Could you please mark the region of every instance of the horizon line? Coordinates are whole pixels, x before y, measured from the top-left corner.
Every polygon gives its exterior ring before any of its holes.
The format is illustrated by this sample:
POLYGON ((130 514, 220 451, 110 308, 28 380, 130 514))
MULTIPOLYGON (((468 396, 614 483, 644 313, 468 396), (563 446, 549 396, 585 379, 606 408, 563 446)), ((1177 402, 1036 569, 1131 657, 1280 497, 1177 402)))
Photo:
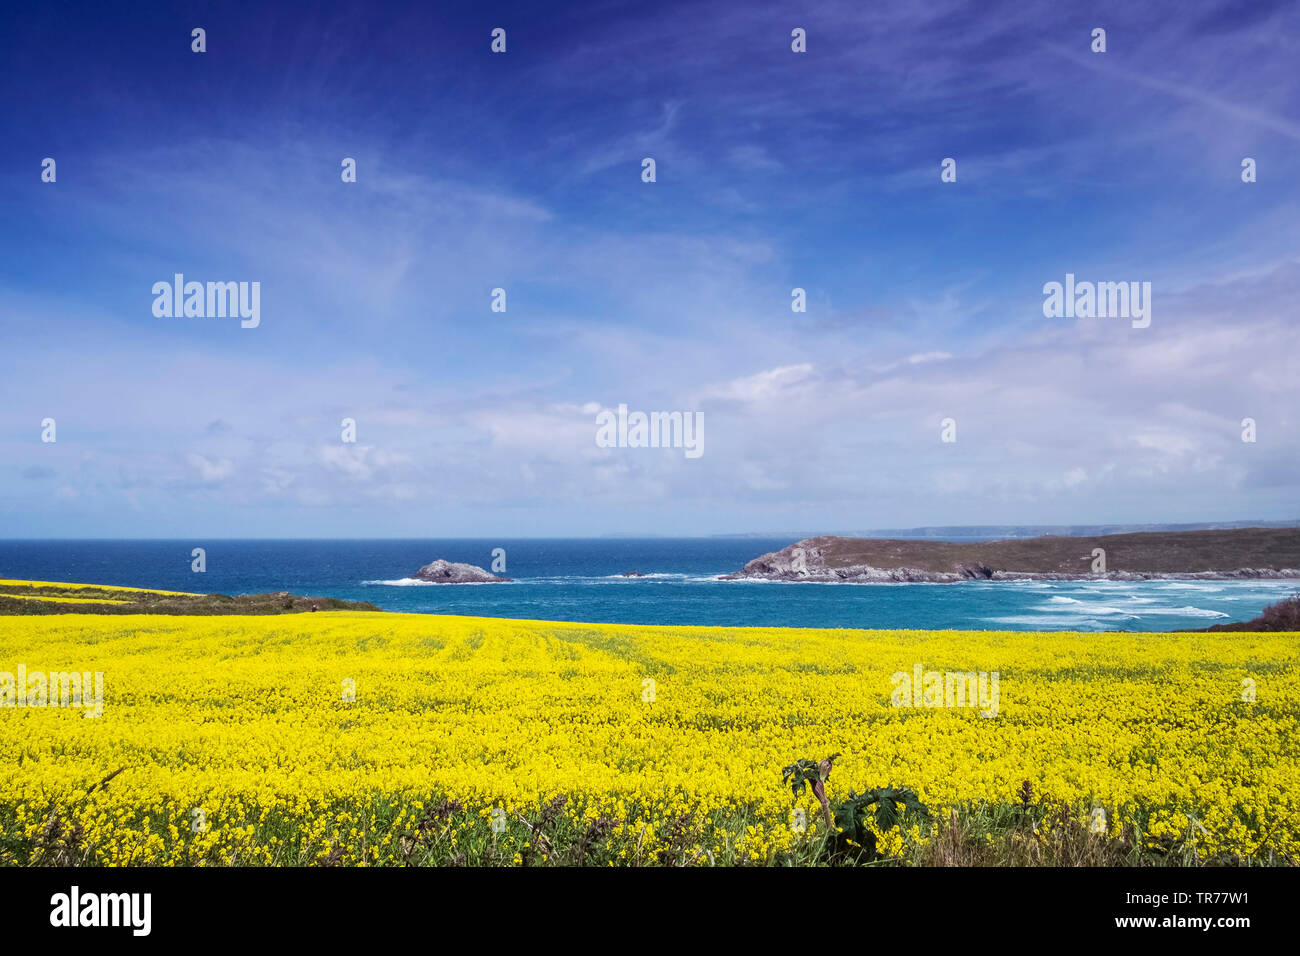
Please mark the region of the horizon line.
POLYGON ((207 541, 300 541, 305 542, 370 541, 474 541, 497 540, 571 541, 644 540, 714 540, 722 538, 767 538, 860 537, 873 534, 949 530, 1010 529, 1084 529, 1118 527, 1145 528, 1174 528, 1198 526, 1202 530, 1238 530, 1300 526, 1300 518, 1254 521, 1250 519, 1197 522, 1105 522, 1070 524, 1033 524, 924 525, 907 528, 885 528, 840 532, 723 532, 695 535, 670 535, 635 532, 566 536, 544 535, 445 535, 364 537, 358 536, 316 537, 244 536, 214 536, 199 534, 182 537, 109 536, 35 538, 31 537, 0 537, 0 543, 118 541, 185 542, 200 538, 207 541), (1229 528, 1201 527, 1233 525, 1229 528))

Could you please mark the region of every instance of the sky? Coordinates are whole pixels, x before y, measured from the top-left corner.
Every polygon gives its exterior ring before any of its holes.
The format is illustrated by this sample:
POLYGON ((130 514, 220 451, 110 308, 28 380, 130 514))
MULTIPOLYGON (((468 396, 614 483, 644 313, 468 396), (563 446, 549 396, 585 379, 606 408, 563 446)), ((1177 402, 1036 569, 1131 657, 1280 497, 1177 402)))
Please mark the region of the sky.
POLYGON ((1275 520, 1300 518, 1300 82, 1300 6, 1287 4, 1030 2, 441 4, 317 3, 36 4, 0 34, 0 537, 361 537, 677 535, 976 524, 1077 524, 1275 520), (188 280, 259 282, 261 320, 155 316, 153 286, 179 272, 188 280), (619 408, 703 415, 703 450, 598 446, 597 414, 619 408), (1150 326, 1121 317, 1045 317, 1044 284, 1078 281, 1151 283, 1150 326), (191 51, 193 28, 206 30, 206 52, 191 51), (491 52, 493 29, 506 30, 506 52, 491 52), (792 289, 806 290, 806 312, 792 312, 792 289), (356 182, 342 182, 343 158, 356 160, 356 182), (806 53, 791 50, 793 29, 806 30, 806 53), (1256 182, 1241 181, 1244 158, 1255 159, 1256 182), (56 160, 56 181, 41 181, 44 158, 56 160), (1106 30, 1106 52, 1093 52, 1093 29, 1106 30))

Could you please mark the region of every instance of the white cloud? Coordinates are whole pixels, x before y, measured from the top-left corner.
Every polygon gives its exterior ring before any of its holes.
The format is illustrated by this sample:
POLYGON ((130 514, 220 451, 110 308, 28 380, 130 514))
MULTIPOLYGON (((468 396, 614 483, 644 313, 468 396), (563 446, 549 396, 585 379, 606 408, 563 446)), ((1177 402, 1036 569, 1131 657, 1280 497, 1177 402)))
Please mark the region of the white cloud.
POLYGON ((234 474, 235 470, 234 462, 225 458, 210 460, 204 456, 196 453, 190 453, 186 459, 190 466, 197 470, 201 481, 207 484, 219 483, 234 474))
POLYGON ((714 399, 752 403, 767 402, 796 388, 809 383, 814 373, 814 366, 810 363, 802 363, 795 365, 778 367, 721 383, 705 387, 701 393, 703 400, 714 399))

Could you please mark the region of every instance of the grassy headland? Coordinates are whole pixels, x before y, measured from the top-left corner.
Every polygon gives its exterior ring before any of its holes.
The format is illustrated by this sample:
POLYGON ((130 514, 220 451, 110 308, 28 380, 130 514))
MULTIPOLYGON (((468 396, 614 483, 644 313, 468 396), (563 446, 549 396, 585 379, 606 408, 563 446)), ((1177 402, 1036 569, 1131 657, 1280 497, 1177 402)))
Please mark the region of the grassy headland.
POLYGON ((754 559, 732 577, 754 577, 812 581, 1014 579, 1029 577, 1067 578, 1169 576, 1300 577, 1300 528, 1250 528, 1244 529, 1112 534, 1088 537, 1048 536, 980 542, 954 542, 900 539, 869 539, 826 536, 811 538, 754 559), (1104 553, 1104 571, 1094 570, 1098 550, 1104 553))
POLYGON ((108 614, 160 614, 193 615, 228 614, 255 615, 344 610, 376 611, 381 610, 370 603, 298 596, 285 592, 235 596, 170 591, 117 586, 0 579, 0 615, 39 615, 85 613, 108 614))

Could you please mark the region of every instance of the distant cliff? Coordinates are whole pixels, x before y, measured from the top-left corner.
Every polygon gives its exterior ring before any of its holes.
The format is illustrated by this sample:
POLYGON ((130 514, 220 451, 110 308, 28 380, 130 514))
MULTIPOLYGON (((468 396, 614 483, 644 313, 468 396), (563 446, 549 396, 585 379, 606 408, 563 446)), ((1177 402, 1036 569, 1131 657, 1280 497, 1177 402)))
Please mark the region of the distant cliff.
POLYGON ((825 536, 806 539, 748 562, 741 571, 723 576, 726 580, 751 579, 821 582, 927 582, 1097 579, 1138 580, 1152 578, 1214 579, 1300 578, 1300 528, 1250 528, 1246 529, 1129 533, 1083 537, 1049 536, 982 542, 852 538, 825 536))

